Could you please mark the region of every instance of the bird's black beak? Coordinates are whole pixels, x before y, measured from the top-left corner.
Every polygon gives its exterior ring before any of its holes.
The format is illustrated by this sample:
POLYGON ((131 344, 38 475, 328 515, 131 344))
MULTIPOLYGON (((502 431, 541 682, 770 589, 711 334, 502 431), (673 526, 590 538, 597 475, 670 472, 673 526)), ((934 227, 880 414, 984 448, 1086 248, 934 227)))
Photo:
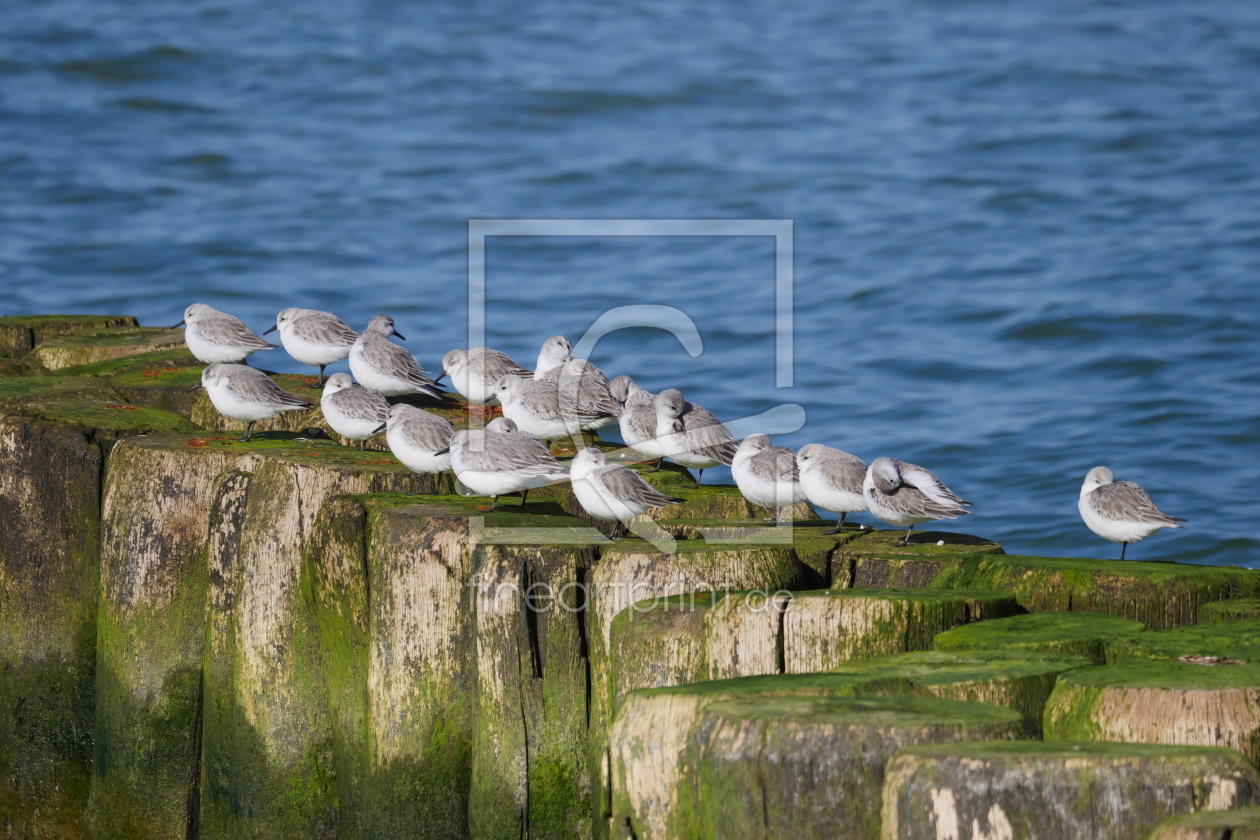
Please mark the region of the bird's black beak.
POLYGON ((395 330, 391 332, 391 335, 399 338, 402 340, 406 340, 405 336, 395 330))
POLYGON ((447 371, 443 370, 441 374, 434 380, 434 384, 440 383, 447 375, 447 371))
POLYGON ((380 426, 374 429, 373 434, 377 434, 381 432, 386 430, 387 426, 387 423, 382 423, 380 426))
POLYGON ((174 329, 183 326, 185 326, 186 322, 186 320, 181 320, 181 321, 171 327, 170 328, 170 329, 174 329))
POLYGON ((440 455, 449 453, 450 451, 449 447, 447 448, 434 453, 436 455, 440 455))
POLYGON ((186 391, 190 393, 198 389, 203 388, 203 385, 200 381, 187 389, 186 391))
POLYGON ((277 330, 278 326, 279 325, 273 325, 273 326, 265 331, 264 331, 263 335, 265 335, 277 330))

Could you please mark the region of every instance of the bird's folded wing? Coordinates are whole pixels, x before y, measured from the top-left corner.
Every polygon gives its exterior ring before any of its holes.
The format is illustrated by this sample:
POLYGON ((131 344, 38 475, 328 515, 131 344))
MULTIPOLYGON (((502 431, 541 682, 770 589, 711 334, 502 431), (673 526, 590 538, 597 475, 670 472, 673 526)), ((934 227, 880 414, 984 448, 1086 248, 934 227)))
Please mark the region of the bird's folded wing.
POLYGON ((650 507, 660 507, 676 503, 681 500, 660 493, 632 470, 616 464, 610 464, 593 471, 592 476, 605 487, 613 498, 650 507))

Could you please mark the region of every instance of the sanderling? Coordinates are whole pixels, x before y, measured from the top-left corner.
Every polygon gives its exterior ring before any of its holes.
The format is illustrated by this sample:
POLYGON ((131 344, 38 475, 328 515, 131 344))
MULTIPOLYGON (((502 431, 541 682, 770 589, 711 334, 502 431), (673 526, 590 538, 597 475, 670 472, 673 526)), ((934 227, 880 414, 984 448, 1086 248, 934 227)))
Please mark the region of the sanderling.
POLYGON ((509 493, 528 490, 568 479, 568 469, 548 453, 543 453, 522 446, 511 435, 485 429, 480 431, 458 430, 453 433, 449 450, 452 468, 460 482, 475 493, 492 497, 491 510, 495 510, 498 496, 509 493))
POLYGON ((317 387, 322 386, 326 366, 348 357, 358 336, 347 324, 330 312, 297 308, 286 308, 277 315, 276 323, 263 334, 279 329, 281 341, 287 353, 299 363, 320 368, 317 387))
POLYGON ((388 341, 388 336, 394 335, 403 338, 394 328, 393 318, 378 314, 358 337, 349 353, 349 364, 355 379, 364 386, 378 391, 388 397, 420 392, 435 399, 442 399, 443 395, 414 357, 403 348, 388 341))
POLYGON ((740 491, 746 499, 754 505, 775 510, 775 520, 781 520, 783 509, 806 499, 799 482, 799 475, 794 452, 789 448, 772 446, 768 437, 763 434, 753 434, 744 439, 739 445, 732 462, 732 474, 740 491))
POLYGON ((610 393, 624 405, 619 420, 623 441, 640 457, 646 460, 660 460, 663 456, 662 448, 656 440, 656 396, 644 390, 628 375, 621 375, 610 381, 610 393))
POLYGON ((284 391, 263 372, 243 365, 227 364, 210 364, 203 370, 201 382, 189 389, 205 388, 212 403, 219 412, 230 419, 248 423, 245 437, 237 440, 248 443, 257 421, 273 417, 284 411, 312 408, 311 404, 284 391))
POLYGON ((443 359, 443 371, 434 382, 439 384, 443 377, 450 376, 452 386, 471 403, 486 403, 493 398, 495 385, 506 375, 530 377, 533 373, 525 369, 504 353, 488 348, 474 348, 470 350, 450 350, 443 359))
POLYGON ((597 519, 618 521, 610 538, 617 539, 618 529, 625 529, 633 519, 650 509, 680 503, 685 500, 660 493, 635 472, 621 465, 608 463, 603 453, 598 448, 588 447, 578 452, 570 466, 570 476, 576 498, 586 512, 597 519))
POLYGON ((534 379, 556 383, 559 388, 561 409, 567 414, 595 415, 596 419, 584 421, 580 424, 581 431, 592 431, 615 422, 622 409, 621 403, 611 395, 609 381, 602 371, 585 359, 572 359, 571 354, 572 345, 564 336, 553 336, 545 341, 540 351, 534 375, 534 379))
POLYGON ((905 537, 893 545, 908 546, 914 524, 948 518, 955 518, 970 513, 961 506, 970 504, 957 496, 932 473, 924 468, 889 457, 878 457, 868 468, 863 484, 863 492, 871 513, 887 523, 908 528, 905 537))
POLYGON ((504 377, 496 386, 495 393, 502 406, 504 415, 514 421, 520 429, 548 441, 561 439, 589 427, 589 423, 603 419, 606 415, 569 404, 562 406, 559 388, 555 383, 509 375, 504 377))
POLYGON ((1178 523, 1188 521, 1183 518, 1169 516, 1160 511, 1143 488, 1138 484, 1127 481, 1115 481, 1112 470, 1099 466, 1090 470, 1083 483, 1079 498, 1078 507, 1085 524, 1096 534, 1104 539, 1122 544, 1121 560, 1125 559, 1128 544, 1137 542, 1163 528, 1181 528, 1178 523))
POLYGON ((377 430, 387 429, 387 442, 391 451, 399 461, 416 473, 433 474, 451 470, 450 446, 454 429, 451 423, 444 418, 408 404, 389 406, 386 420, 377 430))
POLYGON ((189 350, 199 361, 209 364, 247 364, 247 357, 256 351, 273 349, 277 346, 266 341, 249 329, 239 318, 215 309, 206 304, 194 303, 185 309, 184 318, 171 329, 186 325, 185 342, 189 350))
POLYGON ((808 500, 816 506, 839 515, 835 529, 824 533, 833 534, 840 533, 848 513, 867 510, 868 506, 863 490, 866 473, 866 465, 860 458, 837 449, 818 444, 809 444, 799 450, 796 457, 798 465, 801 486, 808 500))
POLYGON ((364 387, 354 382, 348 373, 337 373, 328 378, 320 402, 325 419, 334 431, 347 438, 360 441, 360 450, 365 448, 366 440, 379 432, 379 428, 385 421, 390 407, 383 395, 376 391, 364 387))
POLYGON ((698 487, 704 470, 718 465, 732 465, 740 444, 724 425, 709 411, 684 399, 677 389, 668 389, 657 396, 655 402, 656 420, 655 424, 656 442, 665 457, 686 468, 699 470, 693 487, 698 487))

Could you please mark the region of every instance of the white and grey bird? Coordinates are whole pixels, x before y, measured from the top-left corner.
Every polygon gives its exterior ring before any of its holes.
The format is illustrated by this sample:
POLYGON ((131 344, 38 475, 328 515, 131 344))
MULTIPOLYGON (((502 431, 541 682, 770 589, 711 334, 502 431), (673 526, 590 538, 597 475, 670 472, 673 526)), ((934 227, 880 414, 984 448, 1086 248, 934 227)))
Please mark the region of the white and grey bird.
POLYGON ((721 465, 733 465, 740 443, 716 417, 705 409, 684 399, 682 393, 675 389, 667 389, 655 398, 656 419, 655 423, 656 441, 663 456, 684 467, 699 470, 693 487, 698 487, 704 470, 721 465))
POLYGON ((346 323, 331 312, 290 307, 278 313, 276 323, 263 334, 278 330, 282 344, 289 355, 300 363, 320 368, 317 386, 323 386, 325 367, 348 357, 358 336, 346 323))
POLYGON ((251 438, 255 424, 260 420, 271 418, 285 411, 310 409, 313 405, 284 391, 263 372, 247 366, 232 364, 212 364, 203 369, 201 382, 188 390, 204 388, 216 410, 230 419, 248 423, 245 438, 237 439, 247 443, 251 438))
POLYGON ((925 468, 889 457, 879 457, 869 465, 863 484, 863 492, 871 513, 889 524, 908 528, 905 537, 893 544, 900 546, 908 545, 915 524, 942 519, 950 519, 970 513, 962 506, 972 504, 961 499, 933 474, 925 468))
POLYGON ((450 448, 451 466, 460 482, 476 494, 493 497, 490 510, 496 509, 498 496, 509 493, 525 491, 568 479, 568 469, 551 455, 522 446, 511 433, 483 430, 458 430, 453 433, 450 448))
POLYGON ((624 405, 618 421, 624 443, 644 460, 660 460, 663 456, 662 448, 656 440, 656 396, 643 389, 628 375, 621 375, 610 381, 610 393, 624 405))
POLYGON ((627 528, 633 519, 651 509, 679 503, 685 500, 662 494, 635 472, 621 465, 608 463, 604 454, 598 448, 588 447, 578 452, 570 465, 570 475, 575 496, 586 512, 594 518, 619 522, 611 536, 616 539, 619 531, 627 528))
POLYGON ((622 409, 622 404, 611 395, 609 380, 597 367, 586 360, 571 358, 572 345, 564 336, 553 336, 545 341, 539 355, 534 375, 534 379, 556 383, 559 389, 561 408, 567 413, 593 416, 597 419, 583 421, 579 424, 582 431, 592 431, 615 422, 622 409))
POLYGON ((782 510, 806 499, 799 480, 799 474, 794 452, 789 448, 772 446, 766 434, 753 434, 744 439, 735 452, 732 465, 732 474, 740 491, 747 500, 754 505, 775 510, 777 520, 782 518, 782 510))
POLYGON ((329 377, 322 393, 320 403, 323 414, 330 427, 341 436, 360 441, 360 450, 365 448, 366 440, 378 433, 387 416, 390 407, 384 396, 374 390, 366 388, 354 382, 348 373, 337 373, 329 377))
POLYGON ((453 387, 471 403, 484 403, 492 401, 496 384, 506 375, 530 377, 533 373, 525 369, 504 353, 488 348, 474 348, 470 350, 455 349, 447 353, 443 359, 443 373, 438 376, 434 383, 440 383, 443 378, 449 376, 453 387))
POLYGON ((185 342, 189 350, 199 361, 209 364, 247 364, 248 355, 261 350, 275 349, 277 345, 271 344, 253 332, 238 318, 201 303, 194 303, 185 309, 184 319, 172 327, 186 326, 185 342))
POLYGON ((1179 528, 1186 519, 1167 515, 1160 511, 1145 490, 1134 482, 1116 481, 1110 469, 1100 466, 1090 470, 1083 483, 1079 497, 1078 508, 1085 523, 1095 534, 1110 541, 1122 544, 1121 560, 1125 559, 1128 544, 1138 542, 1163 528, 1179 528))
POLYGON ((442 399, 443 395, 411 353, 388 340, 389 335, 406 339, 395 330, 393 318, 378 314, 358 337, 350 351, 349 362, 352 374, 360 384, 378 391, 387 397, 416 393, 424 394, 435 399, 442 399))
POLYGON ((822 509, 839 514, 835 529, 824 533, 839 534, 844 525, 847 514, 867 510, 868 506, 863 490, 866 473, 866 464, 858 457, 841 450, 819 444, 810 444, 801 448, 796 454, 801 486, 808 501, 822 509))
POLYGON ((589 423, 606 417, 594 409, 586 409, 570 404, 562 408, 559 386, 552 382, 509 375, 502 378, 496 386, 495 394, 502 406, 503 414, 516 423, 520 430, 533 434, 546 441, 558 440, 590 427, 589 423))
POLYGON ((433 474, 452 470, 450 449, 454 428, 450 422, 444 418, 411 405, 399 404, 388 408, 387 418, 377 431, 386 430, 388 447, 398 460, 414 472, 424 474, 433 474))

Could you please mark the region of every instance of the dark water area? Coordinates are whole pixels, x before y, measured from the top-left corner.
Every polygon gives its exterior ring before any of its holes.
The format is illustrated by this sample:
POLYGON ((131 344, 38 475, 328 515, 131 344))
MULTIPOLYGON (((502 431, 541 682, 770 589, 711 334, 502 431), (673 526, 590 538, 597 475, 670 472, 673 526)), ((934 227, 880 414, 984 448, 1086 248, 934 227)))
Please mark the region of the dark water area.
MULTIPOLYGON (((652 391, 674 386, 727 420, 798 403, 808 422, 777 443, 825 442, 871 459, 885 453, 927 466, 975 505, 974 515, 941 528, 983 534, 1022 554, 1119 556, 1081 524, 1075 506, 1083 474, 1098 463, 1146 486, 1161 507, 1192 522, 1133 547, 1131 558, 1260 564, 1260 3, 1248 0, 782 2, 770 4, 632 2, 261 4, 215 0, 149 3, 0 2, 0 314, 72 311, 137 314, 145 324, 170 325, 196 300, 236 313, 261 332, 288 305, 334 310, 358 329, 377 311, 393 314, 412 351, 433 371, 446 350, 468 345, 468 219, 790 219, 794 224, 794 384, 775 387, 775 243, 766 237, 492 237, 486 250, 487 342, 529 364, 546 335, 578 337, 609 307, 661 303, 687 312, 704 338, 704 353, 692 359, 667 332, 629 329, 601 340, 591 358, 610 374, 630 373, 652 391)), ((274 370, 305 370, 278 351, 254 358, 274 370)))

